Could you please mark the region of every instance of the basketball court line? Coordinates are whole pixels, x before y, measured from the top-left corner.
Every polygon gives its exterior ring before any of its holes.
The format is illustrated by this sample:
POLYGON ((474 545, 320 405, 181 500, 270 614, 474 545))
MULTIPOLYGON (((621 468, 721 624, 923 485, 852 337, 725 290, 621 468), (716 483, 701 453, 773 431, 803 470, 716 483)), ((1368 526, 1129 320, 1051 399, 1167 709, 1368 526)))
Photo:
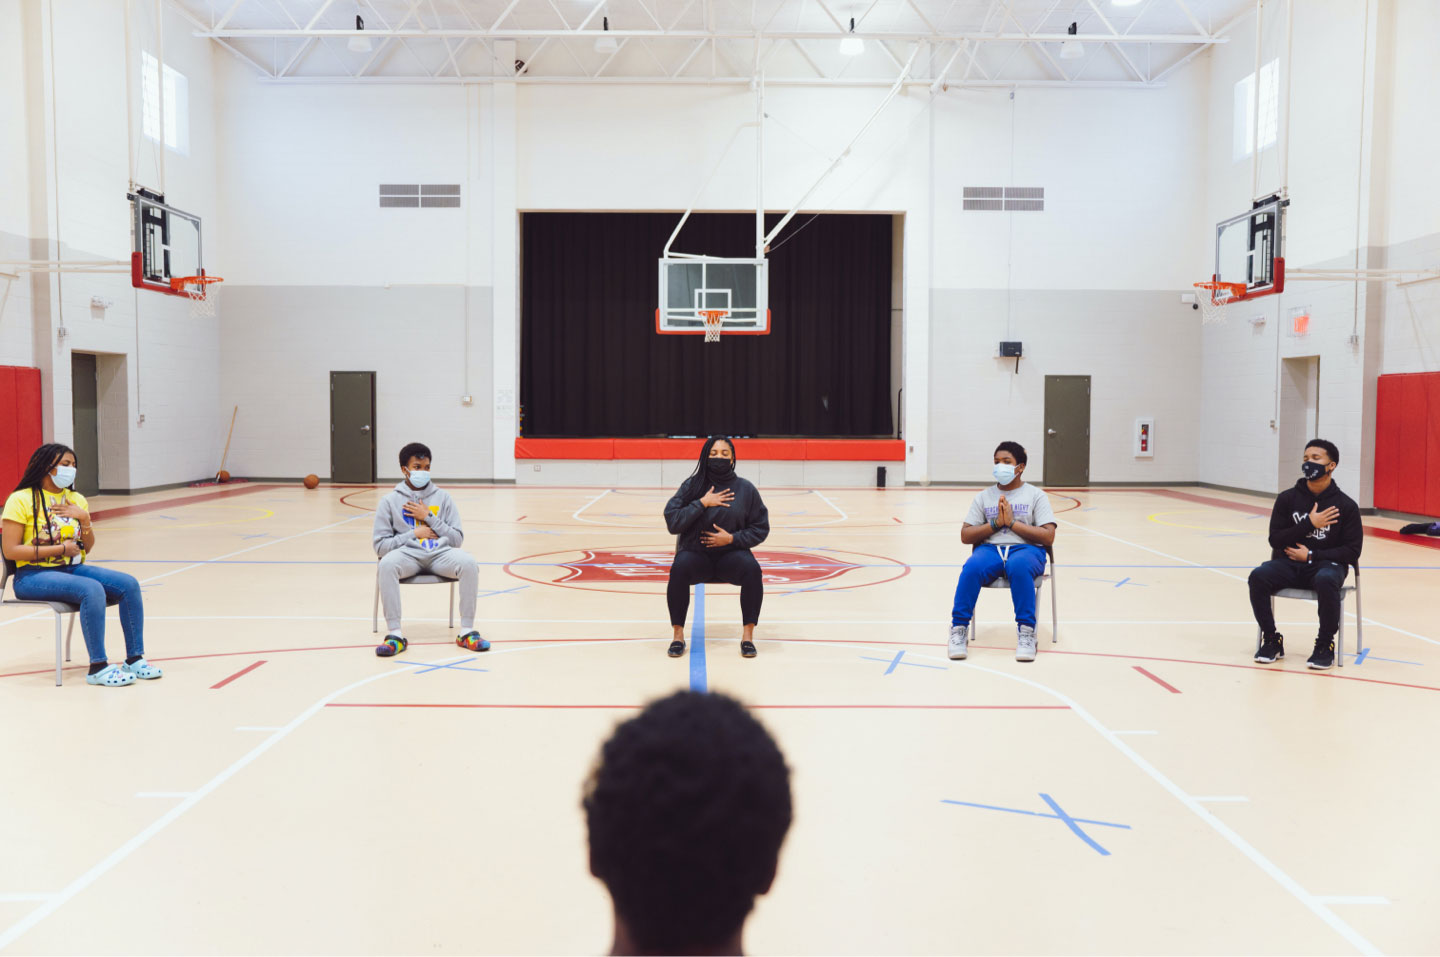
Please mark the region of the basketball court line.
POLYGON ((252 493, 258 491, 286 488, 280 485, 245 485, 247 486, 188 496, 179 496, 137 505, 108 507, 91 512, 92 520, 99 521, 148 513, 252 493))

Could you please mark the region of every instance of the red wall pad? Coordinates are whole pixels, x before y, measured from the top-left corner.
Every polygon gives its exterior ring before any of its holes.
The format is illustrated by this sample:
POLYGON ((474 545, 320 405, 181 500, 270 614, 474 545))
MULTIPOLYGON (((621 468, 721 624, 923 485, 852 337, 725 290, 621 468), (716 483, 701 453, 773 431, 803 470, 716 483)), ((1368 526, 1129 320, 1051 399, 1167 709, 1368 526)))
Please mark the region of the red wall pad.
POLYGON ((0 430, 0 496, 8 492, 19 480, 31 454, 43 442, 43 420, 40 370, 35 368, 0 366, 0 423, 5 424, 0 430))
POLYGON ((1377 382, 1376 455, 1374 468, 1375 482, 1376 507, 1427 515, 1440 515, 1440 425, 1440 373, 1380 375, 1377 382))
MULTIPOLYGON (((683 460, 697 457, 703 444, 701 439, 643 439, 625 438, 603 439, 552 439, 518 438, 515 445, 516 459, 623 460, 683 460)), ((831 439, 736 439, 742 461, 904 461, 905 447, 902 440, 831 439)))

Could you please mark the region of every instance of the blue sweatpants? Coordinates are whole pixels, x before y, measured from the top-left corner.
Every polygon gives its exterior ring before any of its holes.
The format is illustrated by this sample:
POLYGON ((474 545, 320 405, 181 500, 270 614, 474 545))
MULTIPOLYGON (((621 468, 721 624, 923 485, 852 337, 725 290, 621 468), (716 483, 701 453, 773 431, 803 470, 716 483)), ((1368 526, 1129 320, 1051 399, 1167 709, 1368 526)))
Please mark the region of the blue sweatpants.
POLYGON ((1036 623, 1035 580, 1043 574, 1048 554, 1043 547, 1031 544, 1017 544, 1004 546, 982 543, 975 548, 963 567, 956 589, 952 614, 952 625, 967 625, 971 622, 980 589, 1003 574, 1009 581, 1017 624, 1034 627, 1036 623), (1002 551, 1008 551, 1008 558, 1002 551))

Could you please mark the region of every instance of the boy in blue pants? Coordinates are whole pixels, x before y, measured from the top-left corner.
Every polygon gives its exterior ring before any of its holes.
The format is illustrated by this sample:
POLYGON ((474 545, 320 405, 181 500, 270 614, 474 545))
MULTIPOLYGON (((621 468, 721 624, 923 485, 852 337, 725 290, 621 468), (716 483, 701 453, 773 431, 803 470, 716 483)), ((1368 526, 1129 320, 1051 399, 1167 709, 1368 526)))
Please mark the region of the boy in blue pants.
POLYGON ((967 657, 970 625, 980 589, 1002 575, 1009 579, 1018 631, 1016 660, 1033 661, 1037 654, 1035 582, 1044 572, 1048 548, 1053 542, 1057 525, 1045 491, 1022 481, 1027 461, 1025 449, 1016 442, 1000 442, 993 455, 995 484, 983 490, 974 498, 961 530, 961 542, 975 547, 963 567, 956 590, 947 650, 950 659, 961 660, 967 657))

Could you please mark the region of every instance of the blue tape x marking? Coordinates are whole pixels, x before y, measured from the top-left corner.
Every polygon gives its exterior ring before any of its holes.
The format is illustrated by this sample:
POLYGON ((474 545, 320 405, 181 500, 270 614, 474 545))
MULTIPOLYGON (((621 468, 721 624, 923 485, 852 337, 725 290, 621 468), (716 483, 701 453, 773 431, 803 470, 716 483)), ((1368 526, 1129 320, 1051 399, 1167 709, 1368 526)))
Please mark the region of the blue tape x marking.
POLYGON ((924 664, 916 662, 902 661, 906 652, 902 649, 891 659, 861 656, 862 660, 889 663, 882 676, 887 676, 894 672, 897 666, 902 665, 940 670, 948 670, 945 666, 924 664))
POLYGON ((1127 829, 1131 829, 1129 825, 1086 819, 1073 818, 1062 809, 1047 793, 1038 794, 1055 813, 1048 813, 945 799, 941 803, 979 808, 1060 820, 1078 837, 1103 856, 1111 856, 1109 852, 1080 828, 1081 824, 1127 829))

